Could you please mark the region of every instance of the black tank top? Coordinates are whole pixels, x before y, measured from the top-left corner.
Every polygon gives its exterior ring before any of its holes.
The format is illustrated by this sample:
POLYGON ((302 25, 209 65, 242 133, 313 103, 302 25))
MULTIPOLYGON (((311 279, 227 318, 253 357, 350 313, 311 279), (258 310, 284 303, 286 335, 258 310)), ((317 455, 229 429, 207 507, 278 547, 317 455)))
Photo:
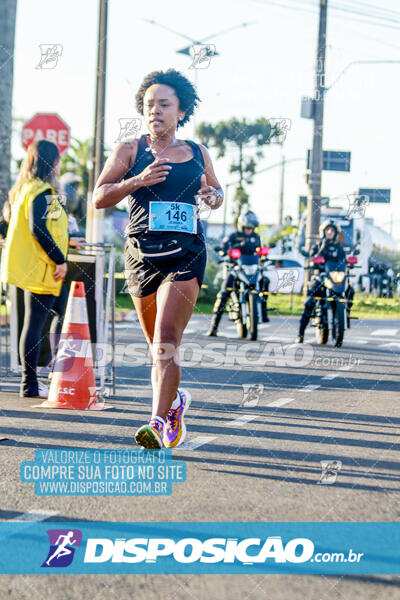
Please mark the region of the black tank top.
MULTIPOLYGON (((204 172, 204 159, 199 146, 193 141, 185 140, 190 146, 193 152, 193 158, 187 161, 179 163, 164 163, 172 166, 166 180, 152 186, 139 188, 129 196, 129 222, 124 234, 136 236, 146 232, 156 239, 166 240, 172 237, 187 236, 204 238, 202 225, 200 219, 197 220, 197 234, 181 232, 170 232, 148 231, 149 217, 149 201, 183 202, 196 205, 195 196, 201 186, 201 176, 204 172)), ((155 160, 147 144, 146 135, 142 135, 139 139, 136 159, 134 164, 125 175, 124 180, 137 175, 155 160)))

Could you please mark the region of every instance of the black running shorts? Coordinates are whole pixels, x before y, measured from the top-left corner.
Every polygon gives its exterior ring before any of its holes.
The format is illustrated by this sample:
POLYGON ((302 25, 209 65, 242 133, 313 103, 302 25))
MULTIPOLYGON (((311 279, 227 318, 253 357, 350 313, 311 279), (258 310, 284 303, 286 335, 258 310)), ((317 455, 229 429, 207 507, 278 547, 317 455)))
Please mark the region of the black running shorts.
POLYGON ((205 241, 202 238, 196 237, 192 245, 187 250, 184 257, 164 261, 138 260, 131 256, 129 242, 126 243, 124 255, 125 269, 125 275, 128 290, 131 296, 138 297, 144 297, 156 292, 160 285, 167 282, 178 281, 186 281, 197 277, 200 288, 203 282, 207 258, 205 241))

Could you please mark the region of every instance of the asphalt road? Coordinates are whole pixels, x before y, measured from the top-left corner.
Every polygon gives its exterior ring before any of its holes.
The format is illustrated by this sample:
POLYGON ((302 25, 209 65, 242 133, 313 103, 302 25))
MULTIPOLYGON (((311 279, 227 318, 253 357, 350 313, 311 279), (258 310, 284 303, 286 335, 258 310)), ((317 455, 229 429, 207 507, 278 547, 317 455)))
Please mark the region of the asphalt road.
MULTIPOLYGON (((109 410, 103 412, 51 410, 47 412, 18 397, 11 381, 2 382, 0 396, 0 435, 10 439, 0 442, 0 468, 1 520, 178 521, 396 521, 400 518, 399 499, 400 464, 399 459, 400 321, 354 321, 341 349, 315 345, 312 328, 308 328, 304 347, 293 346, 298 319, 272 317, 270 324, 262 325, 258 342, 236 339, 234 326, 224 317, 218 338, 206 338, 209 316, 194 315, 183 338, 182 385, 192 392, 192 404, 186 419, 188 433, 185 443, 174 455, 187 463, 187 482, 175 484, 171 497, 70 497, 34 496, 33 485, 19 482, 19 467, 21 460, 32 460, 35 448, 134 448, 134 430, 148 419, 151 404, 150 369, 145 363, 142 333, 136 323, 120 323, 117 329, 118 357, 116 397, 108 399, 109 410), (324 478, 321 461, 341 461, 334 483, 321 485, 324 478)), ((400 577, 388 576, 331 577, 302 576, 185 576, 55 575, 51 576, 0 576, 0 598, 80 598, 87 594, 92 598, 176 599, 257 598, 296 600, 366 598, 400 599, 400 577)))

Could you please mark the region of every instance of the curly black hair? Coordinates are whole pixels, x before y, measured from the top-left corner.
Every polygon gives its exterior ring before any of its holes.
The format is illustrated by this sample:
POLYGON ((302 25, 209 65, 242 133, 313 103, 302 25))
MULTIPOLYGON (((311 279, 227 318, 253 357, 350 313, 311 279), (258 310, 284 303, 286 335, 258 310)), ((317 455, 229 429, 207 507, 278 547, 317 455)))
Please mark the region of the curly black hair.
POLYGON ((177 128, 181 127, 189 120, 198 104, 201 100, 197 95, 195 88, 189 80, 177 70, 171 68, 166 71, 153 71, 145 77, 136 95, 136 107, 139 113, 143 115, 143 99, 147 89, 154 84, 162 84, 167 85, 173 88, 179 100, 179 108, 185 112, 185 117, 177 123, 177 128))

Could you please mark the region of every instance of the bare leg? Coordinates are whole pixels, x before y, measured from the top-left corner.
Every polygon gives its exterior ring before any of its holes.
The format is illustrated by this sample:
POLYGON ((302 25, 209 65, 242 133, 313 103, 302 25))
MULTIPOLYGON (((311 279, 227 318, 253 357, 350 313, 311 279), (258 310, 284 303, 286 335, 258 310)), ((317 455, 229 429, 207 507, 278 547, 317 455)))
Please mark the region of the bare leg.
POLYGON ((152 348, 157 310, 156 297, 156 292, 147 296, 141 298, 132 296, 133 302, 138 315, 139 322, 141 326, 147 342, 148 342, 150 349, 152 348))
POLYGON ((151 378, 153 390, 153 406, 152 417, 159 416, 165 419, 176 395, 181 373, 176 354, 185 328, 193 312, 199 291, 198 279, 194 278, 191 280, 166 283, 161 286, 156 293, 142 298, 132 297, 143 332, 149 345, 152 359, 152 367, 151 378))
MULTIPOLYGON (((154 331, 157 311, 156 298, 156 293, 142 298, 131 296, 138 315, 138 318, 150 350, 152 364, 153 362, 152 354, 154 331)), ((153 389, 154 391, 154 364, 151 371, 151 380, 153 389)))
POLYGON ((165 419, 176 395, 180 379, 181 373, 177 354, 184 330, 193 312, 199 291, 198 279, 194 278, 188 281, 180 281, 162 284, 157 292, 157 313, 154 333, 152 354, 154 367, 152 375, 153 391, 153 416, 159 416, 165 419))

